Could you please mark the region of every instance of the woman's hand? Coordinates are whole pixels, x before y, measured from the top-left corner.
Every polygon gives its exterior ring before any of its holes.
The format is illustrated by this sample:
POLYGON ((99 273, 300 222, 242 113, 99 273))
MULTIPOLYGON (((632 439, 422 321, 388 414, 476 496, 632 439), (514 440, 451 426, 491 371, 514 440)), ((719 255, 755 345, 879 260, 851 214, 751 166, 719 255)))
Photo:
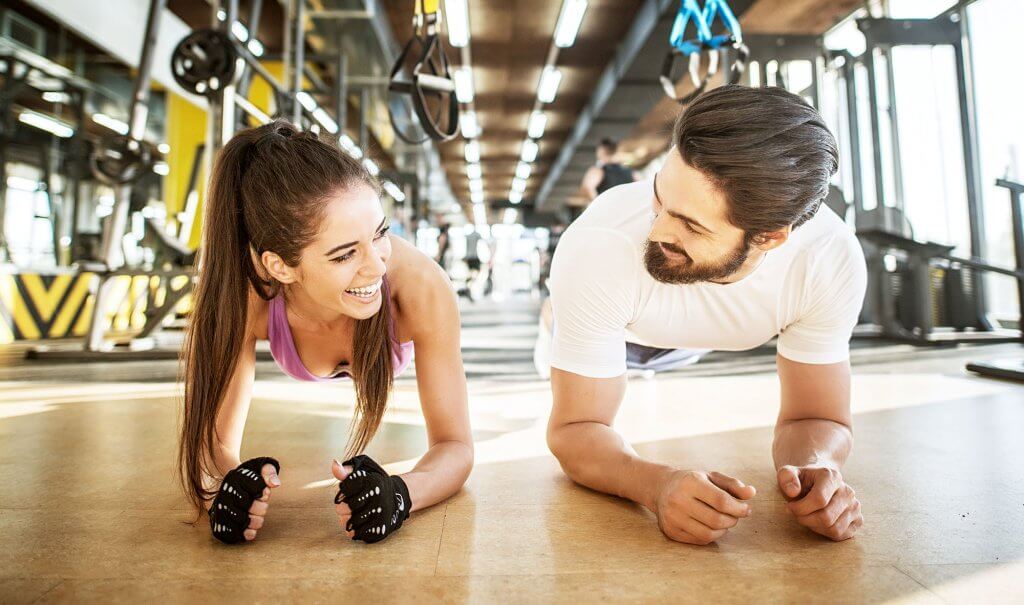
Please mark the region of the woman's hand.
POLYGON ((400 476, 390 475, 368 456, 360 455, 342 464, 335 460, 332 466, 332 473, 340 481, 338 493, 335 498, 336 510, 342 528, 350 538, 368 543, 374 543, 382 540, 399 529, 408 517, 412 506, 408 488, 400 476))
POLYGON ((212 531, 215 538, 228 544, 254 540, 258 531, 263 525, 272 489, 282 485, 278 476, 280 465, 274 458, 262 457, 252 459, 241 464, 226 475, 208 511, 212 531))

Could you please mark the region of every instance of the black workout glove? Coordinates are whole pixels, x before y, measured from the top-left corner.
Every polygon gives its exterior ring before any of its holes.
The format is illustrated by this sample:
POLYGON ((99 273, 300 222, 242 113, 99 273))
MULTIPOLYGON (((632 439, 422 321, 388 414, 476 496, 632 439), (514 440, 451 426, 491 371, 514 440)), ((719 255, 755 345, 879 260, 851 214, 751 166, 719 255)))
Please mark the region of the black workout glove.
POLYGON ((263 466, 271 463, 279 473, 280 469, 279 461, 268 457, 259 457, 248 460, 229 472, 224 478, 220 487, 208 512, 212 531, 215 538, 227 544, 234 544, 245 540, 243 533, 248 527, 250 521, 248 512, 254 501, 262 497, 264 490, 267 486, 261 474, 263 466))
POLYGON ((335 503, 345 502, 351 510, 351 516, 346 525, 346 531, 354 531, 353 539, 373 543, 380 541, 400 528, 404 520, 408 518, 412 505, 407 486, 400 476, 389 476, 383 468, 368 456, 360 455, 342 463, 353 470, 339 485, 339 491, 335 498, 335 503))

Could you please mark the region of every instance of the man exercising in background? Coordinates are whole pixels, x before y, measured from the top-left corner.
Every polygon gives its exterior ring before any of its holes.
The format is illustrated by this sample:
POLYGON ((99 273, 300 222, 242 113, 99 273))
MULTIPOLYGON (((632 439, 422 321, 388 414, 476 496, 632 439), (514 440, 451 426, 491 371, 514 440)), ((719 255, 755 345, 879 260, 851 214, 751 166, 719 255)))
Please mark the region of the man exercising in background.
POLYGON ((566 472, 576 483, 638 502, 656 514, 661 531, 674 540, 696 544, 712 543, 750 514, 754 488, 722 473, 676 468, 642 459, 611 426, 625 393, 627 344, 653 350, 747 350, 777 337, 777 364, 782 400, 772 449, 778 484, 797 523, 836 541, 851 538, 863 522, 859 501, 840 471, 852 448, 849 340, 864 298, 866 275, 863 254, 853 233, 834 212, 820 206, 838 164, 837 144, 817 112, 799 97, 781 89, 726 86, 704 94, 678 119, 673 136, 674 147, 656 178, 609 189, 564 234, 555 255, 549 284, 555 325, 550 361, 554 405, 548 428, 548 444, 566 472))
POLYGON ((581 183, 580 189, 585 199, 585 203, 581 205, 570 205, 570 221, 574 221, 598 195, 616 186, 633 182, 636 180, 633 170, 615 161, 615 157, 618 147, 617 142, 609 138, 604 138, 599 144, 596 150, 596 164, 588 169, 581 183))

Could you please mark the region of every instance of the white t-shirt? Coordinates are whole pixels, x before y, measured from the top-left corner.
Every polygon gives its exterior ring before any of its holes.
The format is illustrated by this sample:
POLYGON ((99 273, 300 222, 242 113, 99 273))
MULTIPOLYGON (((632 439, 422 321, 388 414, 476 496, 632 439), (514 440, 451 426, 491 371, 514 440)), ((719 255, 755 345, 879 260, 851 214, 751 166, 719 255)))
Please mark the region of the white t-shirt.
POLYGON ((626 342, 667 349, 704 349, 734 351, 753 349, 778 336, 777 351, 784 357, 800 363, 827 364, 847 360, 849 341, 864 299, 866 280, 865 258, 853 231, 824 204, 813 218, 794 230, 784 244, 766 254, 753 273, 731 284, 702 283, 674 285, 658 282, 644 269, 644 247, 653 221, 653 181, 645 180, 612 188, 598 197, 561 237, 553 259, 549 284, 554 315, 554 334, 550 366, 588 377, 614 377, 625 373, 626 342))

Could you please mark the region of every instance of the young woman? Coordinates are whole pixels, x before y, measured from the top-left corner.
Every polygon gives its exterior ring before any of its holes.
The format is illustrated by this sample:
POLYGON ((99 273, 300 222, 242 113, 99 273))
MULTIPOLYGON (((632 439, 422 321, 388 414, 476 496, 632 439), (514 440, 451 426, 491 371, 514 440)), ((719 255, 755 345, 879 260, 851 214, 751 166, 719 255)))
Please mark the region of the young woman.
POLYGON ((377 183, 362 165, 335 146, 282 121, 238 133, 221 151, 214 168, 206 208, 200 272, 183 358, 185 398, 178 460, 184 489, 198 512, 207 509, 214 537, 229 544, 254 539, 264 523, 271 491, 280 485, 280 464, 270 456, 239 462, 242 437, 253 389, 256 341, 266 339, 281 370, 296 379, 317 382, 354 381, 357 402, 349 444, 350 454, 362 452, 379 427, 395 377, 406 368, 415 346, 418 388, 430 447, 411 472, 390 477, 376 462, 362 455, 331 466, 340 483, 335 510, 348 537, 375 543, 398 529, 410 513, 444 500, 459 490, 471 472, 473 457, 465 378, 459 346, 459 316, 453 291, 439 265, 404 240, 388 236, 377 183))

